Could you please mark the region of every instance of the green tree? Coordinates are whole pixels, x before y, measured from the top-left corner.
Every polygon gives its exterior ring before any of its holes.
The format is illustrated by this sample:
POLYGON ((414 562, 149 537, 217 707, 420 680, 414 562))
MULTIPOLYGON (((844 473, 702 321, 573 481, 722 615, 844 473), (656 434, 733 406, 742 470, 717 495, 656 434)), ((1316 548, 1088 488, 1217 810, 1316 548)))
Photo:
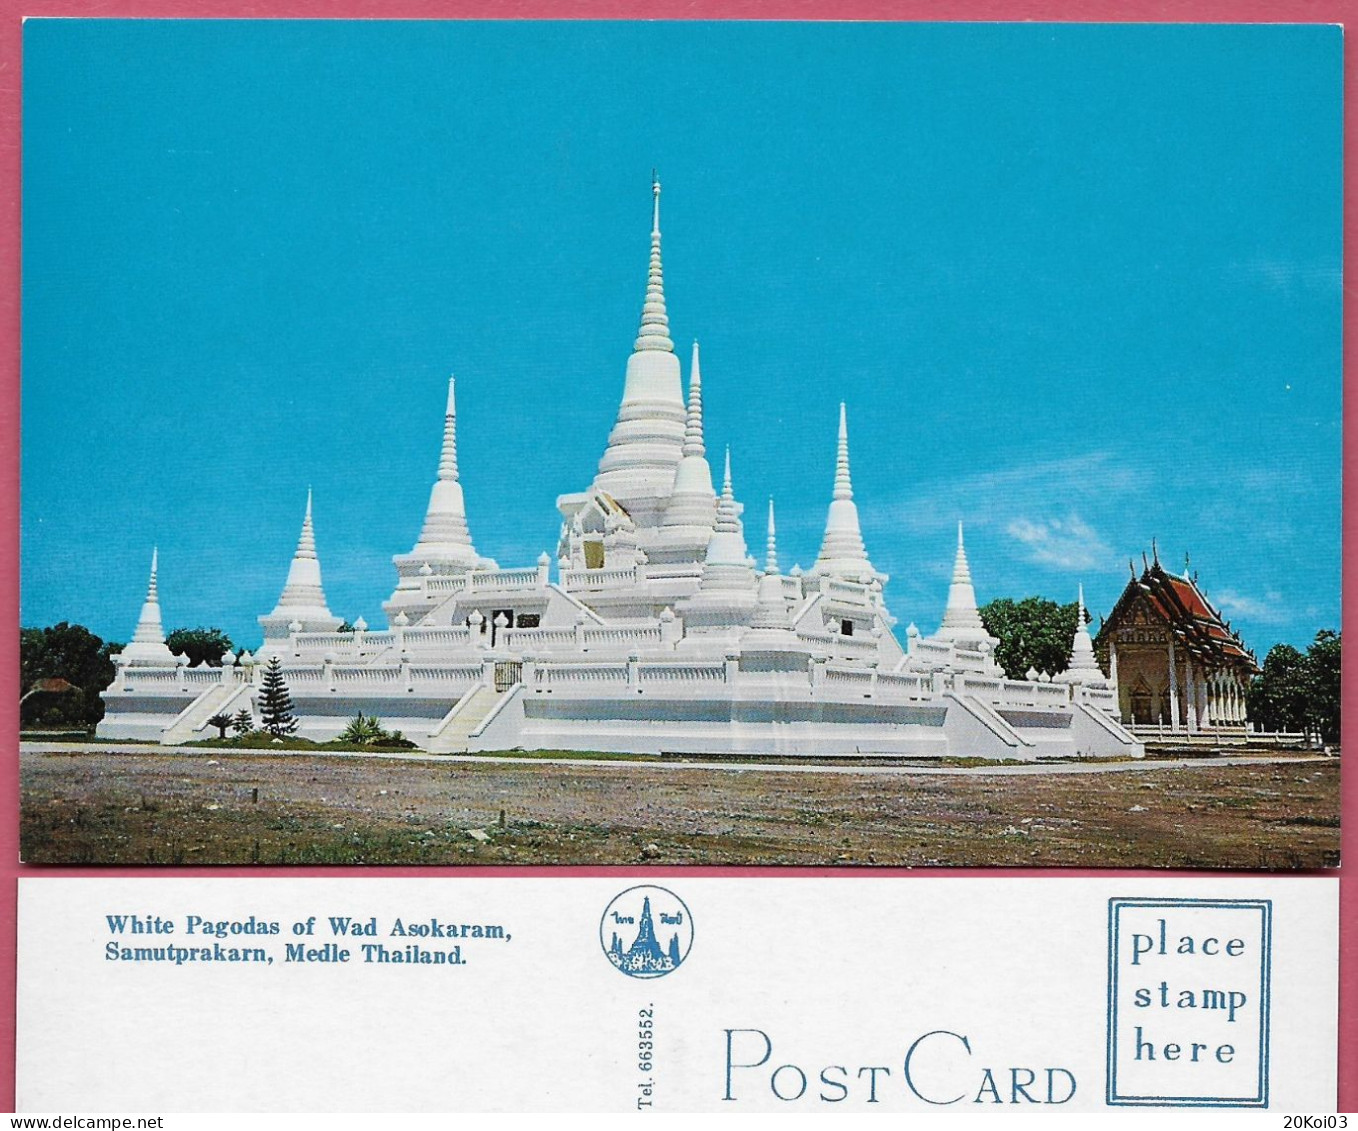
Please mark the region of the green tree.
POLYGON ((172 653, 186 656, 191 667, 204 664, 220 668, 223 654, 228 651, 234 651, 234 644, 223 631, 217 628, 200 627, 193 628, 178 628, 167 634, 166 643, 172 653))
POLYGON ((1251 721, 1268 731, 1301 731, 1307 727, 1308 675, 1306 657, 1293 645, 1279 644, 1269 650, 1259 675, 1254 678, 1247 694, 1247 714, 1251 721))
POLYGON ((343 742, 362 745, 379 744, 389 737, 381 724, 381 720, 375 716, 365 716, 361 711, 350 722, 340 737, 343 742))
POLYGON ((979 609, 985 629, 1000 641, 995 657, 1009 679, 1024 679, 1029 668, 1054 674, 1067 668, 1076 623, 1078 606, 1075 602, 1063 605, 1034 595, 1017 602, 1008 598, 995 599, 979 609))
POLYGON ((219 728, 219 736, 222 740, 226 738, 226 729, 233 724, 232 716, 218 712, 207 720, 207 725, 213 726, 219 728))
POLYGON ((21 725, 59 725, 94 726, 104 715, 104 704, 98 693, 112 684, 116 671, 112 658, 124 645, 105 642, 83 626, 63 621, 49 628, 20 628, 20 665, 21 693, 28 690, 40 679, 64 679, 80 690, 61 694, 40 692, 29 697, 20 706, 21 725))
POLYGON ((234 733, 239 736, 244 736, 254 731, 255 727, 252 713, 248 707, 243 707, 233 716, 231 725, 234 733))
POLYGON ((260 704, 261 728, 276 737, 281 738, 292 734, 300 724, 292 712, 293 704, 283 675, 279 658, 273 655, 266 666, 260 689, 260 704))
POLYGON ((1340 720, 1341 678, 1341 635, 1331 630, 1321 630, 1308 648, 1306 655, 1307 677, 1307 707, 1306 714, 1309 727, 1325 744, 1338 744, 1341 740, 1340 720))

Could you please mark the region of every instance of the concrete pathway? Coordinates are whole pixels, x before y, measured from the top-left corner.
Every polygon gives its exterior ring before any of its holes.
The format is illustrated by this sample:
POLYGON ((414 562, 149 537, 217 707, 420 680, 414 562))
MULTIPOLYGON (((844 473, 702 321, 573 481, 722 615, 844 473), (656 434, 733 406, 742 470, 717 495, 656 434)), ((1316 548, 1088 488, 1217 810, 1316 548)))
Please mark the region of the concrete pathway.
POLYGON ((1090 774, 1241 765, 1327 763, 1335 760, 1319 754, 1289 754, 1237 755, 1184 759, 1147 759, 1112 762, 1060 762, 966 767, 939 765, 865 765, 702 761, 633 759, 602 759, 561 757, 535 758, 485 754, 432 755, 422 752, 358 752, 325 750, 275 751, 267 748, 219 749, 139 743, 87 743, 22 741, 20 753, 49 754, 97 753, 106 754, 177 754, 206 760, 243 755, 285 756, 289 754, 336 759, 371 759, 440 764, 552 765, 586 769, 622 767, 664 770, 716 770, 725 772, 798 773, 832 773, 905 776, 920 775, 999 776, 1062 774, 1090 774))

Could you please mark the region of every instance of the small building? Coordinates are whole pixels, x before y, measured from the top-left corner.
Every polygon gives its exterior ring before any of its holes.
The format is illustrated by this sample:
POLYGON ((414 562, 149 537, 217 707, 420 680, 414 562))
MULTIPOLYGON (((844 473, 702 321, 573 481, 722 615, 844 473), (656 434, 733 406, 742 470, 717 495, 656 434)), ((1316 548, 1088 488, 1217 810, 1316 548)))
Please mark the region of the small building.
POLYGON ((1246 728, 1246 696, 1251 679, 1260 670, 1253 654, 1202 592, 1194 575, 1169 573, 1155 555, 1138 577, 1135 572, 1099 632, 1095 648, 1118 692, 1118 703, 1123 721, 1138 726, 1160 726, 1171 732, 1221 732, 1246 728))

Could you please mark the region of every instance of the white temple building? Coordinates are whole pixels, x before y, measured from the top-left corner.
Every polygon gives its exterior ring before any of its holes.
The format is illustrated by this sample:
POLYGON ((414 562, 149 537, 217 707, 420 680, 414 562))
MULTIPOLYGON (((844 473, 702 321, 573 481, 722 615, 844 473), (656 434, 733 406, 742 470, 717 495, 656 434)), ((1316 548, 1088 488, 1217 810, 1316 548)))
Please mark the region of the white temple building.
POLYGON ((383 606, 389 627, 373 632, 360 618, 349 632, 326 605, 309 491, 301 535, 277 606, 262 617, 263 645, 217 667, 189 667, 165 647, 153 557, 150 587, 132 643, 118 656, 99 736, 179 743, 215 735, 208 718, 255 708, 264 663, 279 658, 304 738, 334 739, 360 710, 434 753, 534 749, 752 756, 933 758, 974 757, 1002 760, 1143 755, 1142 745, 1117 720, 1117 693, 1098 666, 1082 616, 1073 640, 1071 668, 1057 678, 1007 679, 994 658, 995 641, 981 623, 959 523, 955 565, 940 628, 926 637, 911 624, 902 647, 883 599, 888 577, 871 565, 852 488, 848 419, 841 403, 833 467, 825 466, 830 502, 820 551, 810 570, 780 573, 770 500, 762 568, 751 558, 729 450, 717 491, 705 443, 699 350, 693 346, 686 388, 669 330, 661 257, 660 186, 655 184, 646 296, 617 415, 591 484, 556 500, 562 523, 554 559, 545 552, 528 568, 503 569, 477 552, 459 478, 454 387, 450 379, 438 469, 419 536, 409 552, 395 555, 396 586, 383 606))

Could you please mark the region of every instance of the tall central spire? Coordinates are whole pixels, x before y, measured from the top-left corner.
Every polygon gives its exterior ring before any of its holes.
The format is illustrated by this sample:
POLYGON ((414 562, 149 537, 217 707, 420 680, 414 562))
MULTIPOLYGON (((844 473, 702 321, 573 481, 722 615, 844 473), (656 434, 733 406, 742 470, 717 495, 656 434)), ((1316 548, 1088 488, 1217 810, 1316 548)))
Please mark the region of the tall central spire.
POLYGON ((775 521, 774 500, 770 497, 768 512, 765 572, 769 574, 778 574, 778 568, 775 521))
MULTIPOLYGON (((648 281, 639 331, 627 363, 622 401, 593 485, 622 506, 636 525, 644 547, 650 550, 649 531, 661 522, 686 440, 687 411, 680 376, 680 365, 670 337, 663 283, 659 215, 660 183, 652 179, 653 208, 648 281)), ((562 496, 558 504, 567 520, 581 504, 578 496, 562 496)))
POLYGON ((309 486, 308 490, 303 524, 296 553, 296 558, 306 558, 318 560, 315 542, 313 516, 313 500, 312 491, 309 486))
POLYGON ((838 428, 837 451, 833 496, 834 500, 852 500, 853 494, 850 473, 846 409, 845 403, 841 402, 838 428))
POLYGON ((442 445, 438 473, 438 480, 455 482, 459 480, 457 461, 456 436, 455 377, 450 376, 449 383, 442 445))
POLYGON ((661 254, 660 210, 661 185, 653 171, 653 219, 648 281, 639 334, 634 345, 635 350, 660 350, 673 353, 673 344, 670 338, 664 294, 661 254))

